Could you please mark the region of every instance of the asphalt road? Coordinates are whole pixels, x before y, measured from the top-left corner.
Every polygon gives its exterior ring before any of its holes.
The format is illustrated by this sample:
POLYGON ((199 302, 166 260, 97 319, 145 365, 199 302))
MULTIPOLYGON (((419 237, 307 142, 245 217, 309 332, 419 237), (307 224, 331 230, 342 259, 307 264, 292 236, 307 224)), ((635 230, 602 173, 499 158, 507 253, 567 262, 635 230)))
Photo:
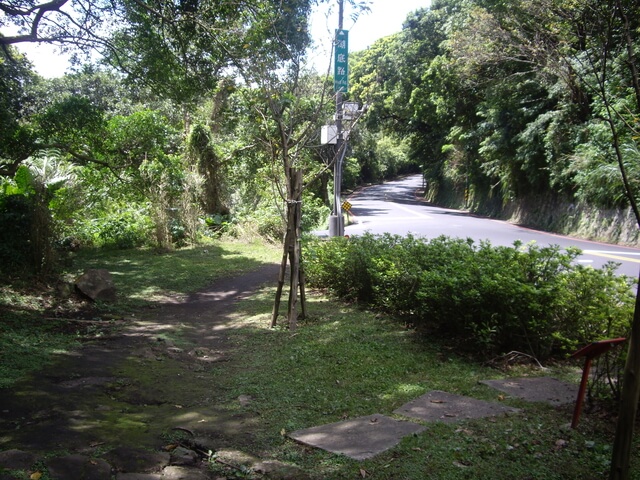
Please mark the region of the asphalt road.
POLYGON ((534 242, 540 246, 557 245, 563 248, 573 246, 583 250, 583 255, 577 260, 581 263, 598 268, 610 261, 620 264, 617 272, 637 279, 640 268, 640 249, 587 241, 543 232, 521 227, 502 221, 483 218, 461 211, 435 207, 424 202, 416 193, 422 189, 422 177, 417 175, 395 181, 362 189, 352 195, 347 199, 352 206, 350 218, 354 223, 345 227, 345 235, 351 236, 361 234, 368 231, 375 234, 388 233, 402 235, 411 234, 426 238, 433 238, 443 235, 451 237, 470 238, 476 241, 487 240, 493 245, 512 246, 515 241, 519 240, 525 243, 534 242))

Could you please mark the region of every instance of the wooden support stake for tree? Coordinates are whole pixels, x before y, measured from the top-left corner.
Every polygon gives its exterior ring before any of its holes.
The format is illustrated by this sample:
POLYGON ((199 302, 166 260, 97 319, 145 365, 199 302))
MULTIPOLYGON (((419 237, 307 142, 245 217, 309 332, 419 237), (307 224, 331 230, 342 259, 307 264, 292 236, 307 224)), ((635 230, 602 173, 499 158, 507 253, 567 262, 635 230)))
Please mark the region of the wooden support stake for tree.
POLYGON ((305 281, 304 271, 302 262, 301 241, 301 226, 302 206, 303 174, 302 170, 298 170, 296 178, 296 190, 298 200, 296 204, 296 226, 295 230, 296 234, 296 241, 295 248, 297 260, 297 264, 298 274, 297 272, 298 283, 300 290, 300 302, 301 318, 306 318, 306 304, 305 281))
POLYGON ((278 280, 278 285, 272 314, 271 327, 275 327, 277 320, 286 273, 287 259, 290 265, 290 285, 287 317, 290 330, 296 330, 298 315, 297 311, 298 299, 298 289, 300 289, 300 299, 302 315, 306 317, 306 296, 304 292, 304 277, 301 265, 301 250, 300 246, 301 224, 302 175, 302 171, 291 168, 288 171, 289 182, 288 187, 287 214, 287 229, 284 242, 283 253, 278 280))
POLYGON ((271 328, 275 327, 277 323, 277 319, 281 298, 286 272, 288 253, 289 233, 288 229, 285 237, 283 249, 284 250, 279 271, 277 288, 273 311, 272 310, 271 328))
POLYGON ((293 331, 297 328, 298 310, 298 290, 300 283, 300 268, 301 250, 300 246, 301 226, 301 208, 302 186, 302 171, 291 169, 291 181, 292 201, 290 205, 291 217, 290 227, 293 233, 290 244, 291 276, 288 317, 289 329, 293 331))
POLYGON ((304 319, 307 317, 306 312, 306 294, 305 290, 306 286, 305 285, 306 281, 303 267, 302 260, 300 257, 299 274, 299 278, 300 298, 301 314, 301 318, 304 319))
POLYGON ((297 253, 294 249, 291 253, 291 272, 289 298, 288 318, 289 328, 292 331, 297 328, 297 313, 298 293, 299 277, 298 279, 299 271, 299 265, 297 259, 297 253))

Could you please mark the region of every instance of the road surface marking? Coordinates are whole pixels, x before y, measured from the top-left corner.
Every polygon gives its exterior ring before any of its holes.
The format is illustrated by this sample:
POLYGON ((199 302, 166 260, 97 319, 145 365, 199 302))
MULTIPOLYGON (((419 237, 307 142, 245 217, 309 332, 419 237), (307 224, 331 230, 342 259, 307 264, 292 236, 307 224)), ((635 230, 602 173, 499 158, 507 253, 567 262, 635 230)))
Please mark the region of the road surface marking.
POLYGON ((640 263, 640 259, 631 258, 627 256, 617 255, 613 253, 618 254, 622 253, 623 255, 638 256, 640 255, 640 253, 632 252, 627 253, 619 252, 612 252, 593 250, 583 250, 583 254, 588 254, 601 257, 608 258, 616 260, 626 261, 636 263, 640 263))
POLYGON ((413 210, 407 207, 405 207, 399 204, 392 202, 398 208, 405 211, 410 213, 418 217, 430 219, 432 218, 431 216, 420 213, 413 210))
POLYGON ((401 223, 412 220, 416 220, 414 216, 400 217, 395 217, 391 219, 377 218, 374 216, 359 216, 353 215, 356 224, 362 224, 377 223, 383 225, 394 223, 401 223))

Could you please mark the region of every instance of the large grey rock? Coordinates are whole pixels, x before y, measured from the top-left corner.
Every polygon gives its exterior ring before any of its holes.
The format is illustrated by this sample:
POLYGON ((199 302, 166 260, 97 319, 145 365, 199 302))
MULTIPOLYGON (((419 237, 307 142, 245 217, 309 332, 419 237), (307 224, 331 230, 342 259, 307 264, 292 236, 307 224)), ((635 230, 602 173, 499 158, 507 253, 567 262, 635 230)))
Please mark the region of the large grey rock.
POLYGON ((189 449, 182 447, 177 447, 171 452, 170 457, 170 464, 176 466, 185 466, 194 465, 198 462, 199 458, 197 453, 189 449))
POLYGON ((98 300, 111 302, 115 302, 116 298, 116 289, 110 273, 105 269, 89 269, 82 275, 76 279, 75 284, 76 288, 82 293, 94 301, 98 300))
POLYGON ((0 468, 4 468, 10 470, 28 470, 38 459, 34 454, 15 449, 0 452, 0 468))

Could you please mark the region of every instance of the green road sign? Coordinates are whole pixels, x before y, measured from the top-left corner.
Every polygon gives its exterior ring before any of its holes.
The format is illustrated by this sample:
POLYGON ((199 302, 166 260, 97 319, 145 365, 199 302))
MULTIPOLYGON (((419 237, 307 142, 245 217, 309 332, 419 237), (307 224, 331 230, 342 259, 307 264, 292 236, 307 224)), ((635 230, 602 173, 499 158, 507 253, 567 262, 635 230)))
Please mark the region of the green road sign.
POLYGON ((335 45, 334 72, 334 89, 336 93, 341 91, 345 94, 348 90, 348 30, 337 30, 336 33, 335 45))

